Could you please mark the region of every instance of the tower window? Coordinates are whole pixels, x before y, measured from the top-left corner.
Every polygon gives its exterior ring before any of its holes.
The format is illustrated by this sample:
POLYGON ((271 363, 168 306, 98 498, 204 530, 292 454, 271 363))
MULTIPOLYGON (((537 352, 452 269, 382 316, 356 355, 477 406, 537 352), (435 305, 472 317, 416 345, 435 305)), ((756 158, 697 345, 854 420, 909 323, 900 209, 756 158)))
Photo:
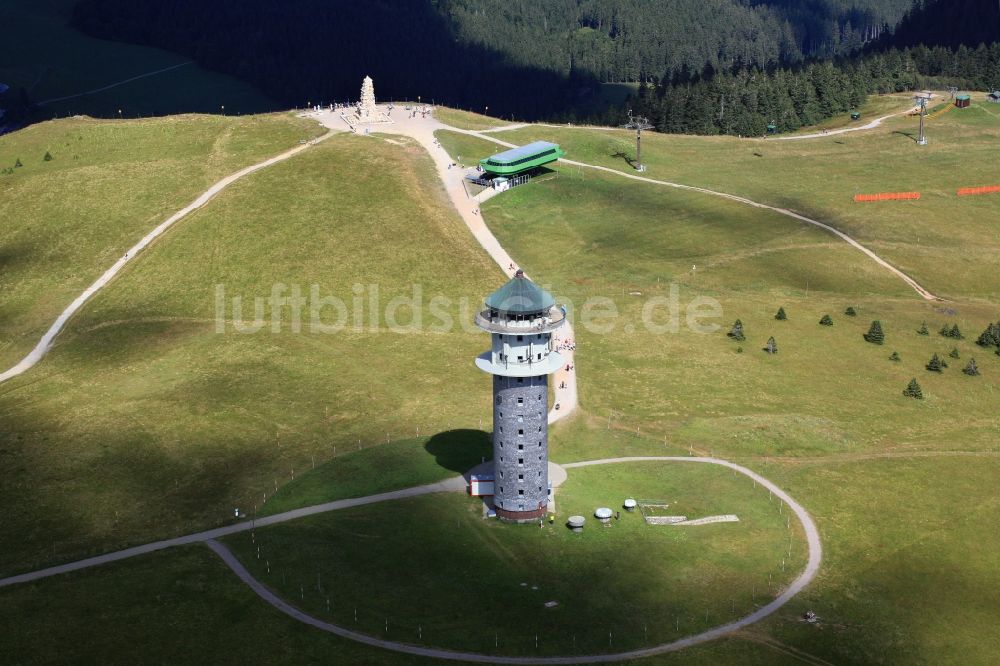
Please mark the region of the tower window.
POLYGON ((523 405, 524 401, 523 397, 518 397, 517 400, 517 404, 519 405, 523 405))
POLYGON ((538 447, 541 448, 543 444, 543 442, 541 441, 538 442, 538 447))
POLYGON ((518 334, 517 339, 518 342, 523 341, 523 336, 518 334))
POLYGON ((518 450, 524 450, 524 446, 523 444, 519 444, 518 446, 518 450))
POLYGON ((500 474, 501 479, 505 478, 504 477, 504 473, 501 469, 500 474))
POLYGON ((519 429, 518 431, 518 435, 521 436, 525 435, 524 434, 524 430, 523 429, 519 429))
POLYGON ((504 432, 503 431, 503 430, 502 426, 498 428, 500 433, 504 432))
POLYGON ((541 471, 538 471, 537 473, 537 477, 541 478, 541 471))
POLYGON ((524 495, 524 491, 523 489, 519 489, 518 494, 520 495, 524 495))
POLYGON ((540 354, 542 353, 538 353, 537 355, 537 359, 540 360, 541 360, 542 355, 540 354))
POLYGON ((525 464, 524 463, 524 459, 523 458, 519 458, 518 460, 518 464, 521 465, 525 464))
POLYGON ((521 481, 525 480, 524 479, 524 475, 523 474, 519 474, 518 476, 518 480, 521 481))

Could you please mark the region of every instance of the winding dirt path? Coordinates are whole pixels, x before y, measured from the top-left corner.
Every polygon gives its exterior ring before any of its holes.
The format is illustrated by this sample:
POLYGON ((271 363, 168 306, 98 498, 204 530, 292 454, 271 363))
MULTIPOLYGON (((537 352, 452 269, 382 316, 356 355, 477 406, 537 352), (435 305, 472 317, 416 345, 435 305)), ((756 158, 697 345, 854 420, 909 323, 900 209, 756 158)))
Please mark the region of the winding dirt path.
POLYGON ((177 222, 203 206, 231 184, 255 172, 291 158, 306 149, 332 136, 334 132, 330 131, 323 135, 299 145, 278 155, 253 165, 249 166, 218 181, 187 206, 174 214, 151 231, 133 246, 89 287, 66 307, 32 350, 18 363, 0 374, 0 383, 22 374, 38 363, 49 351, 55 338, 63 329, 71 317, 78 311, 97 293, 106 286, 130 262, 136 259, 138 254, 177 222))

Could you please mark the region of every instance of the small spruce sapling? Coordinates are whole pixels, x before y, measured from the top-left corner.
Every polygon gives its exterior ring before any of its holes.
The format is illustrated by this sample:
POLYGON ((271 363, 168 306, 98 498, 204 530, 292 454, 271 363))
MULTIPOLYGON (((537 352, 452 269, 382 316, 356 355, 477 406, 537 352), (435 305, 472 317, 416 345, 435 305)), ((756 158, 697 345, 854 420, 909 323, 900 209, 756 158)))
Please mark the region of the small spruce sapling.
POLYGON ((962 372, 969 376, 976 376, 980 375, 980 372, 974 358, 972 358, 962 372))
POLYGON ((879 319, 872 322, 872 323, 868 332, 863 336, 865 340, 871 343, 880 345, 884 343, 885 336, 879 319))
POLYGON ((787 316, 785 312, 783 307, 779 307, 774 319, 781 321, 787 320, 787 316))
POLYGON ((901 361, 901 358, 897 351, 893 351, 889 358, 890 361, 898 362, 901 361))
POLYGON ((846 316, 850 316, 853 317, 857 315, 855 308, 853 306, 849 306, 845 309, 844 313, 846 316))
POLYGON ((930 360, 925 366, 928 371, 936 372, 940 373, 944 367, 941 360, 935 352, 930 360))
POLYGON ((20 159, 18 158, 17 158, 14 165, 15 168, 19 168, 23 166, 23 165, 20 159))
POLYGON ((939 335, 943 336, 944 337, 949 337, 950 335, 950 329, 948 325, 946 324, 945 323, 939 331, 939 335))
POLYGON ((903 395, 917 399, 923 399, 921 387, 915 378, 912 378, 908 385, 903 391, 903 395))
POLYGON ((737 341, 741 342, 745 340, 745 335, 743 329, 743 325, 740 319, 737 319, 734 324, 727 336, 737 341))
POLYGON ((825 314, 819 321, 819 324, 825 326, 833 326, 833 321, 829 314, 825 314))
POLYGON ((950 357, 956 360, 961 358, 959 352, 957 348, 953 348, 951 352, 949 352, 949 357, 950 357))
POLYGON ((775 339, 772 335, 768 340, 766 345, 763 349, 766 353, 771 354, 777 354, 778 350, 775 339))
POLYGON ((43 159, 47 162, 52 160, 53 158, 49 151, 46 151, 46 152, 43 159))
POLYGON ((954 324, 948 333, 948 337, 955 339, 960 339, 958 340, 965 339, 961 332, 957 324, 954 324))
POLYGON ((923 322, 920 329, 916 332, 920 335, 926 336, 930 334, 929 333, 926 323, 927 322, 923 322))

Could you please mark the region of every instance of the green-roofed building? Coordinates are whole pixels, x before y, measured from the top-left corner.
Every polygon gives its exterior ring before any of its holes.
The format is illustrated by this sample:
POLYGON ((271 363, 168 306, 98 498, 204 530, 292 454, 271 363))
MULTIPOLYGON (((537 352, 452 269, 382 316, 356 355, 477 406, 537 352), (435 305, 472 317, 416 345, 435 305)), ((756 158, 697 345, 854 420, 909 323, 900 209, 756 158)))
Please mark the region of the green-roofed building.
POLYGON ((560 148, 558 144, 542 141, 538 141, 505 151, 494 155, 480 161, 480 167, 486 173, 498 176, 511 176, 531 170, 543 165, 557 160, 565 155, 565 151, 560 148))

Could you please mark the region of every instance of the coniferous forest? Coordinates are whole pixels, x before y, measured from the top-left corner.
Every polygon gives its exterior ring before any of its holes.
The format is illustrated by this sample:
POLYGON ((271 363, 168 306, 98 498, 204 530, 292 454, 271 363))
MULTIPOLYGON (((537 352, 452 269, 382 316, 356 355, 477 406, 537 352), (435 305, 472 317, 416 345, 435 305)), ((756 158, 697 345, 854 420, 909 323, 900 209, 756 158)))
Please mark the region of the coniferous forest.
POLYGON ((785 132, 858 107, 871 94, 950 85, 973 89, 1000 87, 1000 10, 996 0, 860 0, 512 0, 367 0, 363 3, 334 0, 81 0, 74 12, 74 25, 94 36, 161 47, 187 55, 204 66, 242 78, 288 106, 355 99, 364 73, 374 77, 380 97, 431 101, 518 119, 619 123, 629 108, 649 117, 659 131, 707 134, 762 134, 769 122, 785 132), (625 100, 603 97, 605 83, 637 83, 636 93, 625 100))

